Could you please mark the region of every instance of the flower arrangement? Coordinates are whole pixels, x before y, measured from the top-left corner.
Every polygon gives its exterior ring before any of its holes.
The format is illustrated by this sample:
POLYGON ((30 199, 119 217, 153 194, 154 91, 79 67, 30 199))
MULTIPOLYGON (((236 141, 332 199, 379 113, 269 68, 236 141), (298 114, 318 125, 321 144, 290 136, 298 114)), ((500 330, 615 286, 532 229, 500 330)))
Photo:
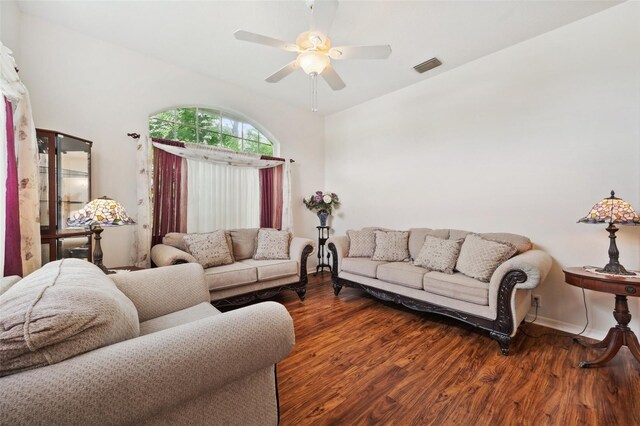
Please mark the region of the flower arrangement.
POLYGON ((308 197, 303 199, 303 202, 308 209, 312 211, 317 211, 326 210, 330 214, 332 213, 332 209, 340 206, 340 202, 337 194, 328 192, 317 191, 308 197))

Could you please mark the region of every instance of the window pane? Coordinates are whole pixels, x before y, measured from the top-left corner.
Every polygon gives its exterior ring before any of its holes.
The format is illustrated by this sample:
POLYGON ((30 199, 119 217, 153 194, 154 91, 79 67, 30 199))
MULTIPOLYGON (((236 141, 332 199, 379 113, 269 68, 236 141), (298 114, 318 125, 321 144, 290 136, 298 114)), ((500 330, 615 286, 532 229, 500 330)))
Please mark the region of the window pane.
POLYGON ((227 116, 222 116, 222 133, 224 134, 238 137, 242 137, 242 123, 235 119, 231 118, 227 116))
POLYGON ((192 127, 181 126, 176 128, 176 138, 178 141, 191 142, 197 142, 196 133, 196 128, 192 127))
POLYGON ((220 136, 217 132, 202 130, 199 131, 200 138, 200 142, 204 144, 211 145, 219 145, 220 143, 220 136))
POLYGON ((260 132, 259 139, 260 143, 271 145, 272 145, 271 141, 265 136, 261 133, 260 132))
POLYGON ((226 148, 231 149, 238 151, 242 150, 241 149, 241 146, 242 140, 239 138, 234 137, 226 135, 222 135, 221 141, 221 145, 226 148))
POLYGON ((154 117, 149 120, 149 128, 150 136, 153 137, 167 139, 175 139, 174 130, 174 124, 154 117))
POLYGON ((208 110, 198 109, 197 116, 198 127, 201 129, 209 129, 218 131, 220 126, 220 116, 217 112, 212 110, 208 110))
POLYGON ((184 126, 189 126, 196 127, 196 108, 178 108, 176 111, 176 122, 184 126))
POLYGON ((176 117, 176 111, 174 110, 167 110, 169 111, 164 111, 157 114, 153 116, 153 117, 158 119, 167 121, 174 122, 176 117))
POLYGON ((259 144, 260 143, 252 141, 246 140, 244 142, 244 151, 247 152, 258 153, 259 148, 259 144))
POLYGON ((259 131, 252 126, 252 125, 247 123, 243 123, 243 138, 247 140, 256 141, 260 140, 259 139, 259 131))
POLYGON ((258 151, 259 154, 264 155, 273 156, 273 145, 259 144, 258 151))

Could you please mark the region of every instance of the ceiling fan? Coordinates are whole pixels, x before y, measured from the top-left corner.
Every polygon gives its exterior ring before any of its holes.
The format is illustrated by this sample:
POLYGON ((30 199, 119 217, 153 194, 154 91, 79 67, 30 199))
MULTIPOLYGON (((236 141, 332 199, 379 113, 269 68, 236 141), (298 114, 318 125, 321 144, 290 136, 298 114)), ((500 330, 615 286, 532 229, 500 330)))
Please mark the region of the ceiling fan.
POLYGON ((276 83, 300 68, 311 77, 311 111, 317 111, 317 75, 321 76, 333 90, 342 90, 346 85, 331 64, 331 60, 356 59, 387 59, 391 53, 390 45, 364 46, 346 46, 332 47, 328 33, 334 19, 338 6, 338 0, 306 0, 312 9, 311 26, 310 30, 302 33, 297 36, 295 43, 291 43, 278 39, 238 29, 234 34, 236 39, 265 45, 296 53, 298 57, 265 79, 268 83, 276 83))

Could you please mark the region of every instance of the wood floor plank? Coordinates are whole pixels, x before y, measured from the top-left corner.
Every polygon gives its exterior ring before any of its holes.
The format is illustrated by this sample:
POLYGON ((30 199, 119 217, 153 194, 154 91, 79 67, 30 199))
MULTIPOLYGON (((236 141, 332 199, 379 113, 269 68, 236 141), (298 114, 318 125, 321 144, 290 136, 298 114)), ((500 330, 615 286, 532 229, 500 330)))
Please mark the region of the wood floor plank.
POLYGON ((329 274, 310 279, 306 300, 300 302, 295 294, 284 292, 274 299, 287 307, 294 320, 296 344, 292 354, 278 365, 281 425, 531 425, 640 425, 640 366, 625 347, 606 367, 595 369, 579 369, 578 361, 596 358, 598 352, 573 343, 569 335, 537 325, 522 325, 531 338, 520 332, 512 342, 511 356, 501 356, 497 343, 474 328, 440 316, 414 312, 394 304, 381 302, 356 289, 344 288, 338 297, 333 296, 329 274))

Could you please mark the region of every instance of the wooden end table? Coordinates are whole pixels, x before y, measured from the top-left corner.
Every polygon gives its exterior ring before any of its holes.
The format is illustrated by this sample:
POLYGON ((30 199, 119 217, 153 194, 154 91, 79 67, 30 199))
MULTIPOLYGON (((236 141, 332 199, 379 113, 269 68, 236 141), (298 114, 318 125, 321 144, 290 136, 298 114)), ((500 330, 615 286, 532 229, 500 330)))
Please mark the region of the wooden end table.
POLYGON ((573 340, 586 347, 593 348, 605 348, 605 350, 599 357, 592 361, 581 361, 578 366, 584 368, 598 367, 602 366, 614 357, 622 346, 627 346, 634 357, 640 362, 640 345, 635 334, 628 326, 632 317, 628 309, 627 296, 640 297, 640 276, 620 276, 597 274, 580 267, 564 268, 565 280, 569 284, 586 289, 613 294, 615 295, 615 308, 613 315, 618 324, 611 328, 603 340, 595 343, 589 343, 577 337, 573 340))

